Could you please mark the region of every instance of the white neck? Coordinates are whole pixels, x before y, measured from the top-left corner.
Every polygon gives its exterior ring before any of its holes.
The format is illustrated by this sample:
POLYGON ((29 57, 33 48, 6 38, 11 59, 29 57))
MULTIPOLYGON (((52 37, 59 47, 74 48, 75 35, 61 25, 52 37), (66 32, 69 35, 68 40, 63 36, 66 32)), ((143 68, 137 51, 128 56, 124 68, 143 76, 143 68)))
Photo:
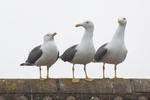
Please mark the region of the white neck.
POLYGON ((116 32, 113 37, 111 41, 112 42, 118 40, 119 40, 119 41, 124 43, 124 35, 126 24, 121 25, 120 23, 116 31, 116 32))
POLYGON ((88 28, 87 30, 86 28, 83 36, 81 42, 82 43, 86 41, 86 42, 89 41, 93 41, 93 33, 94 29, 92 28, 88 28))
POLYGON ((54 43, 54 40, 49 41, 51 40, 45 40, 44 39, 43 44, 49 43, 51 43, 49 42, 54 43))

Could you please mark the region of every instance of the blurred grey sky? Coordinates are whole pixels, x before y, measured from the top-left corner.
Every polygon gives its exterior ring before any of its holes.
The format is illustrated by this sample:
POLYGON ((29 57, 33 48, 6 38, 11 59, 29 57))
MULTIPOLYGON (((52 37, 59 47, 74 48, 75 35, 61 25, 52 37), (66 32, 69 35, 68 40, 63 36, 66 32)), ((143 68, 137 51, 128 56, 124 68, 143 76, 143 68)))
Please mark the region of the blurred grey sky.
MULTIPOLYGON (((25 61, 28 55, 32 48, 42 43, 43 35, 50 32, 56 32, 58 33, 55 39, 59 50, 61 55, 69 46, 79 43, 82 37, 84 30, 83 28, 75 28, 75 25, 82 22, 87 20, 91 20, 95 25, 94 36, 94 43, 96 49, 104 43, 110 41, 115 32, 118 25, 117 20, 118 17, 126 17, 128 22, 125 33, 125 39, 126 45, 128 49, 128 54, 126 60, 118 66, 117 73, 119 77, 130 78, 150 78, 150 40, 150 0, 1 0, 0 3, 0 43, 1 47, 0 52, 1 52, 0 63, 0 78, 39 78, 39 69, 36 67, 20 67, 19 64, 25 61)), ((58 60, 50 69, 50 77, 57 78, 62 78, 66 77, 68 78, 72 77, 72 64, 58 60)), ((96 78, 102 77, 102 63, 97 63, 95 64, 91 63, 87 65, 87 69, 89 77, 96 78)), ((84 71, 82 65, 75 65, 75 76, 77 77, 84 78, 84 71)), ((113 65, 106 64, 106 76, 112 78, 114 74, 113 65)), ((45 77, 46 75, 46 67, 43 67, 42 76, 45 77)))

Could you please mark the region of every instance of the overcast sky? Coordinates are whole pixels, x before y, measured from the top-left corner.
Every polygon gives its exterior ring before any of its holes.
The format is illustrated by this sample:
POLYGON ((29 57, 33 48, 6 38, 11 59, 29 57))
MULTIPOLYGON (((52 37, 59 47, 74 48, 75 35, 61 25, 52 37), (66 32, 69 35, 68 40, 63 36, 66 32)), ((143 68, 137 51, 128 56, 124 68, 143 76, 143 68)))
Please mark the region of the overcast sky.
MULTIPOLYGON (((126 60, 122 63, 118 65, 117 73, 118 77, 127 78, 150 78, 150 14, 150 4, 149 0, 1 0, 0 3, 0 49, 1 54, 0 59, 0 78, 39 78, 39 68, 34 66, 28 67, 21 67, 20 63, 24 62, 32 48, 43 43, 43 36, 47 33, 57 32, 58 33, 55 38, 56 43, 61 54, 69 47, 75 44, 79 43, 83 35, 84 29, 82 28, 76 28, 75 25, 83 22, 84 21, 89 20, 93 22, 95 26, 94 33, 94 40, 95 48, 97 49, 106 42, 110 41, 115 32, 118 25, 117 20, 118 17, 127 17, 127 26, 125 32, 125 40, 126 46, 128 50, 128 54, 126 60)), ((58 60, 50 69, 50 77, 57 78, 68 78, 72 77, 72 64, 58 60)), ((97 63, 95 64, 91 63, 87 65, 87 70, 89 77, 96 78, 102 78, 102 63, 97 63)), ((75 77, 85 78, 83 67, 83 65, 75 65, 75 77)), ((111 78, 114 76, 113 65, 107 64, 106 67, 106 76, 111 78)), ((46 75, 46 68, 44 65, 42 72, 42 76, 45 77, 46 75)))

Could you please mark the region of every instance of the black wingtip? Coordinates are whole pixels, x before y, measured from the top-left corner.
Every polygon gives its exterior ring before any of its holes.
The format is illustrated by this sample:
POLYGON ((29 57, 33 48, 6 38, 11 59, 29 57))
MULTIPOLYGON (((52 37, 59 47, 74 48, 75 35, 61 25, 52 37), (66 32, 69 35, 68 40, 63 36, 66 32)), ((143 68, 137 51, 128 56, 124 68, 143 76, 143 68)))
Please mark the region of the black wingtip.
POLYGON ((20 66, 33 66, 35 64, 31 64, 27 62, 20 64, 20 66))
POLYGON ((21 64, 20 65, 20 66, 24 66, 24 63, 23 63, 21 64))
POLYGON ((65 60, 62 54, 59 58, 63 61, 65 62, 65 60))
POLYGON ((99 60, 95 59, 94 58, 92 62, 95 63, 101 62, 99 60))

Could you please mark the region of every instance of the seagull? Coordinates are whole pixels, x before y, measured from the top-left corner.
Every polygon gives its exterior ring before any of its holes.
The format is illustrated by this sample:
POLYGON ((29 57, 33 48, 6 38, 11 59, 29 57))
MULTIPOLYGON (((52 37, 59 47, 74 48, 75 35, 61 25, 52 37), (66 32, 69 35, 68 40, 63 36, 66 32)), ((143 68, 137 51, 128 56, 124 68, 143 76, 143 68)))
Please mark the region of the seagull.
POLYGON ((25 63, 19 64, 22 66, 38 66, 40 71, 40 80, 42 80, 41 73, 41 66, 47 66, 47 80, 49 77, 49 69, 57 60, 59 56, 59 52, 56 45, 54 39, 55 34, 56 36, 56 32, 52 34, 51 33, 44 35, 44 40, 43 44, 38 46, 34 48, 33 48, 28 57, 25 63))
POLYGON ((116 65, 114 67, 115 74, 114 79, 118 80, 117 79, 116 71, 117 69, 117 65, 124 61, 127 55, 127 51, 124 40, 124 34, 127 21, 126 18, 118 18, 118 23, 119 25, 117 29, 115 34, 114 35, 111 41, 108 43, 103 44, 96 52, 95 56, 94 57, 94 61, 97 62, 103 62, 103 80, 105 77, 105 63, 112 64, 116 65))
POLYGON ((75 71, 74 66, 76 64, 83 64, 84 66, 84 71, 86 76, 86 80, 88 81, 92 81, 94 79, 88 78, 88 76, 86 70, 86 65, 91 62, 93 61, 95 53, 95 50, 93 42, 93 37, 94 25, 91 21, 87 21, 80 24, 77 24, 76 27, 77 27, 81 26, 85 28, 85 32, 80 43, 72 46, 65 51, 61 56, 60 58, 65 62, 67 61, 73 64, 72 70, 73 76, 72 82, 74 83, 79 82, 79 79, 76 79, 74 76, 74 69, 75 71))

